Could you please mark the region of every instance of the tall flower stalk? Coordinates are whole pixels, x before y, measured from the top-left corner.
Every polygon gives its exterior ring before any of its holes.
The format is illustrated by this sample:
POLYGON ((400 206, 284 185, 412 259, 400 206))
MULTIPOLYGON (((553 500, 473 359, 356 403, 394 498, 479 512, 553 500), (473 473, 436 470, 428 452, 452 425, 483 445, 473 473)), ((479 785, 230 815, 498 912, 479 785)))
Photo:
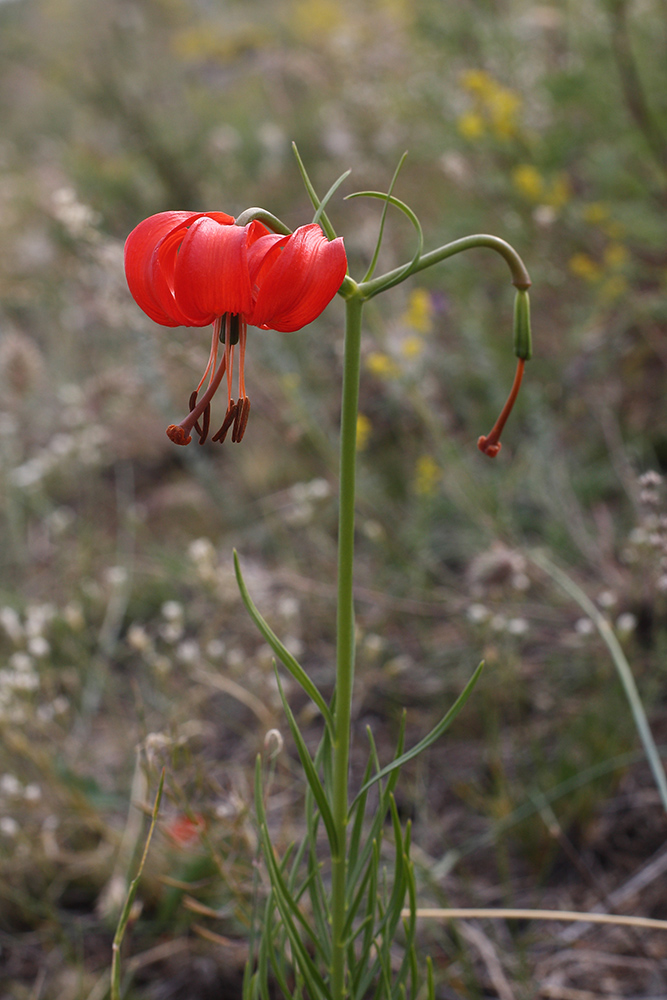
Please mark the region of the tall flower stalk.
MULTIPOLYGON (((482 672, 480 664, 452 707, 426 737, 406 751, 401 728, 394 759, 382 766, 369 731, 369 758, 361 784, 352 795, 348 778, 355 663, 354 558, 357 435, 363 304, 420 271, 469 249, 488 248, 500 254, 508 265, 516 289, 513 338, 518 370, 507 402, 490 434, 480 437, 479 449, 492 458, 500 449, 500 436, 515 401, 531 348, 528 290, 531 281, 520 258, 508 243, 491 235, 472 235, 424 254, 421 224, 411 209, 392 194, 398 170, 387 193, 367 191, 350 196, 380 199, 382 208, 377 244, 364 278, 357 283, 346 271, 345 251, 324 209, 347 175, 342 175, 320 201, 297 154, 301 174, 316 212, 311 224, 292 233, 265 209, 249 209, 235 220, 225 214, 163 213, 141 223, 128 239, 125 258, 130 290, 146 313, 164 326, 213 324, 211 355, 202 379, 190 399, 190 415, 167 431, 174 443, 187 444, 194 428, 202 445, 208 434, 211 398, 226 373, 229 400, 224 423, 212 440, 221 440, 232 426, 232 440, 241 440, 248 418, 242 364, 250 325, 278 331, 295 330, 313 320, 339 291, 346 310, 341 412, 337 584, 336 667, 333 695, 329 702, 263 618, 248 591, 235 552, 235 569, 241 595, 249 614, 275 655, 312 701, 323 720, 323 735, 315 755, 311 755, 276 674, 283 706, 306 779, 304 834, 301 843, 279 856, 271 840, 265 811, 262 758, 256 763, 255 806, 269 885, 244 978, 243 1000, 269 1000, 269 984, 273 981, 284 996, 298 1000, 399 1000, 416 997, 421 978, 416 946, 416 885, 410 855, 410 825, 402 829, 393 795, 402 766, 439 739, 464 705, 482 672), (415 230, 417 246, 410 262, 379 277, 374 277, 387 215, 391 206, 406 215, 415 230), (393 836, 393 861, 385 878, 381 850, 388 820, 393 836), (240 353, 239 403, 232 398, 233 351, 238 342, 240 353), (402 935, 402 959, 395 963, 396 934, 402 935), (377 803, 371 808, 368 793, 373 786, 377 803), (322 860, 322 839, 328 849, 328 864, 322 860), (207 377, 210 381, 202 396, 198 395, 207 377)), ((434 997, 430 965, 427 969, 427 997, 434 997)))

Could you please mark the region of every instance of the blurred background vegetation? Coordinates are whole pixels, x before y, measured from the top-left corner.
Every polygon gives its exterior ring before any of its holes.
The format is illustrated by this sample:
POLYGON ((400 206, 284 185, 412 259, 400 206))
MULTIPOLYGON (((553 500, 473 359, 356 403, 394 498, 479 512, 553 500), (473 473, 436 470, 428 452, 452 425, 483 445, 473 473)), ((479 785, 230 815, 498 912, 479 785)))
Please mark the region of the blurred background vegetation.
MULTIPOLYGON (((295 140, 320 194, 348 167, 353 173, 339 193, 386 186, 404 149, 410 152, 395 192, 421 216, 427 249, 472 232, 491 232, 512 242, 531 271, 535 354, 496 462, 479 455, 474 443, 492 424, 512 382, 511 287, 503 261, 478 250, 419 275, 367 308, 359 433, 359 670, 355 730, 361 747, 368 724, 387 755, 404 705, 412 741, 440 716, 483 655, 488 669, 454 730, 401 780, 401 810, 414 821, 421 904, 614 907, 664 918, 664 816, 610 660, 589 619, 530 559, 536 547, 565 569, 609 616, 632 664, 658 742, 667 742, 666 677, 667 511, 658 474, 667 468, 665 373, 667 365, 667 5, 664 0, 459 0, 108 0, 0 1, 0 505, 0 998, 101 1000, 106 994, 111 937, 161 766, 168 766, 165 802, 128 941, 127 997, 169 999, 237 996, 254 901, 263 895, 251 809, 251 766, 268 730, 284 728, 268 652, 245 617, 232 575, 231 550, 237 547, 252 596, 281 637, 326 688, 332 673, 337 449, 342 310, 338 299, 308 330, 290 335, 250 330, 247 380, 254 413, 242 445, 173 447, 163 429, 182 416, 208 354, 206 331, 159 329, 131 301, 122 272, 123 240, 140 219, 167 208, 238 213, 261 204, 295 227, 312 218, 289 145, 295 140)), ((580 949, 561 930, 465 924, 424 928, 441 997, 665 995, 665 936, 589 931, 580 949)), ((362 277, 377 235, 378 203, 335 198, 328 213, 346 243, 353 276, 362 277)), ((303 791, 289 741, 276 760, 269 806, 279 844, 294 836, 303 791)), ((413 232, 398 213, 388 225, 383 268, 411 259, 413 232)), ((310 711, 293 692, 304 726, 310 711)))

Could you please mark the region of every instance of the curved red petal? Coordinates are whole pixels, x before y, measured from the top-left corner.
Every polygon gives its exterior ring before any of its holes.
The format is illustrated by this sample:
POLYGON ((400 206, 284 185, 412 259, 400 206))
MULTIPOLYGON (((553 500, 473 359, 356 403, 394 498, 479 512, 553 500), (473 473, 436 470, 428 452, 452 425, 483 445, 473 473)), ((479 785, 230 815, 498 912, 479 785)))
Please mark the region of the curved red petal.
MULTIPOLYGON (((187 315, 175 300, 173 292, 173 271, 177 252, 190 224, 202 217, 203 213, 171 211, 151 216, 135 227, 126 240, 124 255, 126 275, 130 291, 137 303, 148 316, 156 322, 168 326, 205 324, 187 315)), ((235 219, 225 213, 213 212, 205 215, 220 225, 232 226, 235 219)))
POLYGON ((227 312, 245 314, 252 309, 252 297, 247 255, 248 227, 221 225, 207 215, 193 221, 184 237, 174 263, 174 297, 180 309, 191 318, 193 325, 202 325, 227 312))
POLYGON ((253 261, 254 281, 258 287, 253 312, 247 316, 248 323, 283 332, 292 332, 309 324, 322 312, 339 289, 347 271, 347 261, 342 237, 330 242, 316 223, 297 229, 290 237, 284 237, 268 246, 266 239, 258 240, 253 249, 258 259, 253 261), (259 260, 259 254, 266 244, 267 249, 259 260))
POLYGON ((165 311, 154 293, 153 253, 160 242, 168 233, 195 217, 197 213, 172 211, 156 214, 142 221, 128 236, 124 248, 124 261, 126 277, 129 289, 133 297, 142 310, 154 321, 163 325, 177 325, 169 311, 165 311))

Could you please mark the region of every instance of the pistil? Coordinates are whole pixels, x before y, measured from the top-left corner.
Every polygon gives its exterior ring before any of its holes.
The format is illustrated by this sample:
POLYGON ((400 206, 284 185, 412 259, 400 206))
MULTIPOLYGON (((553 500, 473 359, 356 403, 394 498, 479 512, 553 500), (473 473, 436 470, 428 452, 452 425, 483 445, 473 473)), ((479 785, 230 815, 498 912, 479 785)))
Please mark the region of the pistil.
POLYGON ((480 437, 478 441, 478 448, 489 457, 496 457, 501 449, 500 436, 517 398, 524 372, 525 363, 524 359, 519 359, 512 387, 507 400, 500 414, 489 435, 480 437))

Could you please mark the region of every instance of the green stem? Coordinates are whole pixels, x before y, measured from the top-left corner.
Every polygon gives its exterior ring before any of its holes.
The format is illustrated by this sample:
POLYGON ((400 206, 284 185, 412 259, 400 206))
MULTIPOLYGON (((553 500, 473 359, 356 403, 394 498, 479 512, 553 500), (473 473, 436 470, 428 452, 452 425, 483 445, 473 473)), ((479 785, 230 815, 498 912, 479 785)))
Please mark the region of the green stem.
POLYGON ((335 695, 333 789, 332 812, 339 850, 332 860, 331 910, 332 939, 331 993, 333 1000, 345 1000, 345 953, 344 930, 346 918, 346 892, 348 783, 351 713, 355 652, 355 631, 353 587, 356 447, 360 370, 361 321, 363 301, 357 294, 346 300, 345 352, 342 397, 340 456, 340 485, 338 544, 337 662, 335 695))
MULTIPOLYGON (((519 255, 509 243, 495 236, 484 234, 477 234, 459 239, 428 253, 421 255, 415 265, 411 267, 409 273, 414 274, 461 252, 476 248, 489 248, 502 255, 509 267, 512 275, 512 282, 518 289, 525 290, 530 287, 531 281, 528 272, 519 255)), ((403 280, 407 275, 404 267, 398 267, 392 271, 359 285, 359 292, 366 300, 403 280)))

